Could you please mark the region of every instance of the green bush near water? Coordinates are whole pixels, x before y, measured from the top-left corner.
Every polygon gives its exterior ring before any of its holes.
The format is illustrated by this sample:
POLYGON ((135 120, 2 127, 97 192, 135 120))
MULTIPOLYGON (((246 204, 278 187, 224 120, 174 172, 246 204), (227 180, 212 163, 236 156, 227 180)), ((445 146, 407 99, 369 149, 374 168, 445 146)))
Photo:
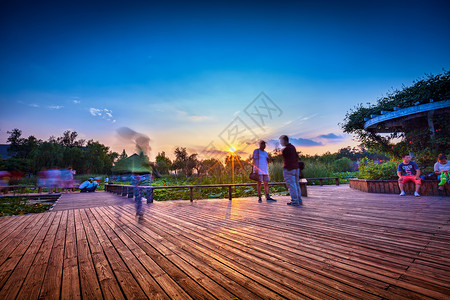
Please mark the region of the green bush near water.
POLYGON ((13 198, 6 198, 0 199, 0 217, 7 216, 21 215, 31 213, 39 213, 47 211, 52 205, 50 204, 43 204, 37 203, 33 204, 29 204, 27 199, 24 197, 15 197, 13 198))

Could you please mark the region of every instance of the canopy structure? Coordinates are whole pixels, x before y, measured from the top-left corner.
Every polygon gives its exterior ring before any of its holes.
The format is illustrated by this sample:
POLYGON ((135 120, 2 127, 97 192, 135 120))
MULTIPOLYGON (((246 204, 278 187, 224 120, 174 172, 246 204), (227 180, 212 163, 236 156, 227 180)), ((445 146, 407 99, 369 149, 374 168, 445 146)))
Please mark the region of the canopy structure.
POLYGON ((380 115, 371 115, 371 118, 365 119, 364 129, 368 131, 380 133, 402 132, 403 127, 408 123, 413 122, 419 126, 428 126, 433 135, 434 133, 434 126, 432 118, 434 114, 444 114, 449 115, 450 111, 450 100, 446 100, 444 101, 432 102, 420 105, 413 106, 402 109, 398 109, 391 112, 386 111, 382 111, 380 115))
POLYGON ((141 156, 137 154, 134 154, 129 157, 125 159, 118 162, 112 169, 112 173, 125 174, 133 173, 136 174, 147 174, 152 173, 152 169, 148 161, 145 156, 141 156))

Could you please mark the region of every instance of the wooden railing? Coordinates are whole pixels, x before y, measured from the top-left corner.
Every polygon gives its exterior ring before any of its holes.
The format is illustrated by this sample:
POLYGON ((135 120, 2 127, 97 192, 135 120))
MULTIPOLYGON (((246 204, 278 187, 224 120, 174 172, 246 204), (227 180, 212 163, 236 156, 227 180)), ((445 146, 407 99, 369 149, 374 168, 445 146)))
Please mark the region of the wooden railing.
MULTIPOLYGON (((225 184, 203 185, 195 185, 173 186, 139 186, 137 187, 129 185, 107 184, 105 186, 105 191, 114 193, 122 196, 126 196, 129 198, 133 198, 135 195, 135 188, 141 189, 140 194, 147 198, 147 203, 152 203, 154 198, 154 190, 161 189, 190 189, 190 201, 192 202, 194 198, 193 193, 194 188, 215 188, 219 187, 224 188, 228 188, 228 197, 231 201, 233 196, 232 189, 233 187, 244 186, 256 186, 258 183, 244 183, 242 184, 225 184)), ((300 181, 301 194, 303 197, 307 197, 307 188, 306 186, 307 182, 303 180, 300 181)), ((268 184, 273 186, 277 185, 285 185, 285 182, 271 182, 268 184)))
POLYGON ((29 186, 11 185, 9 186, 0 186, 0 194, 8 194, 9 192, 25 194, 26 189, 32 187, 30 186, 29 186))

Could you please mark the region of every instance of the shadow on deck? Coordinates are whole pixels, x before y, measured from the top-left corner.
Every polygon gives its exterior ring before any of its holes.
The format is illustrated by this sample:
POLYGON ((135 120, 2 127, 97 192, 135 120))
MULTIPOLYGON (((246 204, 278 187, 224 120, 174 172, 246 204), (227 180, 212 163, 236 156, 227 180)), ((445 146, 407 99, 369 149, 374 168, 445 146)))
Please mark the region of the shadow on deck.
POLYGON ((53 298, 122 299, 126 298, 175 299, 258 299, 301 298, 376 299, 428 298, 445 299, 450 298, 450 198, 428 197, 415 198, 384 194, 369 194, 352 190, 346 185, 338 186, 311 187, 303 207, 288 207, 288 197, 279 197, 276 203, 257 203, 256 198, 238 198, 231 200, 207 200, 158 202, 147 205, 144 221, 136 220, 133 201, 106 193, 75 194, 59 200, 53 211, 39 214, 0 218, 0 299, 27 298, 53 298))

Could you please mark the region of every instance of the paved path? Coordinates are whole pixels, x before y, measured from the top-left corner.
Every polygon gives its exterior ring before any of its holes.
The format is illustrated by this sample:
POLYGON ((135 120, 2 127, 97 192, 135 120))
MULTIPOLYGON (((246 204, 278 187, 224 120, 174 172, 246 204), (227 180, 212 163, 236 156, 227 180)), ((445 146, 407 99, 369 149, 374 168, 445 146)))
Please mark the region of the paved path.
POLYGON ((103 193, 67 195, 51 212, 0 218, 0 299, 74 298, 95 299, 123 299, 127 298, 150 299, 305 299, 450 299, 450 198, 426 197, 401 197, 385 194, 368 194, 353 190, 345 186, 308 187, 310 197, 304 199, 304 207, 287 207, 287 197, 278 197, 278 203, 257 203, 256 198, 225 200, 206 200, 157 202, 147 205, 144 221, 135 219, 134 205, 128 199, 103 193))

